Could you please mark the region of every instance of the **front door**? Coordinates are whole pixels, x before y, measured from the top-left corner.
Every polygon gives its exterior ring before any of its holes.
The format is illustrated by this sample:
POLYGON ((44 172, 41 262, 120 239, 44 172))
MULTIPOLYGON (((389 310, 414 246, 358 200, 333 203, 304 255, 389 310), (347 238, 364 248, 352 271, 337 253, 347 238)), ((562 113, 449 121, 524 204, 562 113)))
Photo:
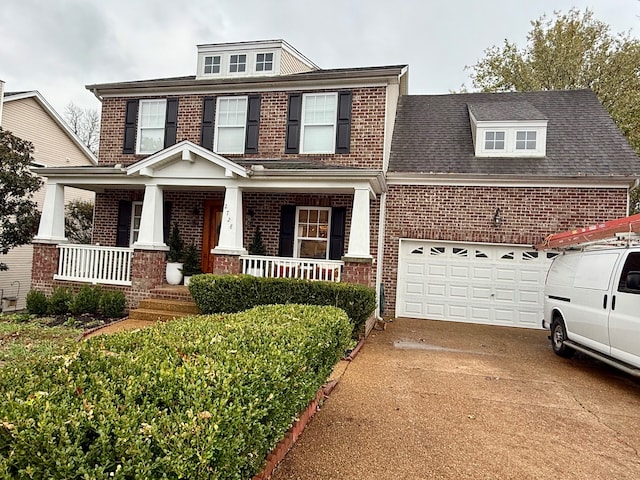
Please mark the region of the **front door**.
POLYGON ((217 246, 222 218, 223 202, 220 200, 209 200, 204 202, 204 219, 203 230, 202 253, 202 273, 212 273, 214 265, 214 255, 210 251, 217 246))

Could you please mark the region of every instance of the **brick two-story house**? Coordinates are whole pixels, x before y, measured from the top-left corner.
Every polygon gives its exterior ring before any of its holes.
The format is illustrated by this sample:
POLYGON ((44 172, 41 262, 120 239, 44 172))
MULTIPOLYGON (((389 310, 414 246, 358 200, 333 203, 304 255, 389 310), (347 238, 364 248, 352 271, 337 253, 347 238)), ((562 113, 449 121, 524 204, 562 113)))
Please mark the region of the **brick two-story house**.
POLYGON ((377 314, 539 327, 543 281, 553 253, 533 251, 531 245, 552 232, 625 215, 629 189, 640 171, 640 162, 593 94, 587 91, 408 96, 406 65, 322 70, 283 40, 199 45, 196 76, 87 86, 103 104, 99 163, 98 167, 40 169, 50 180, 34 256, 34 287, 47 290, 62 282, 98 282, 123 288, 132 307, 164 282, 166 241, 170 225, 177 224, 187 243, 193 242, 201 253, 202 271, 219 273, 246 273, 364 283, 375 287, 387 303, 377 314), (96 191, 96 208, 93 247, 66 246, 59 206, 64 185, 96 191), (247 250, 257 227, 262 233, 267 256, 250 255, 247 250))
POLYGON ((202 253, 202 271, 219 273, 247 271, 258 266, 263 274, 308 277, 376 284, 376 260, 380 243, 380 196, 386 189, 383 170, 389 156, 396 105, 400 95, 407 93, 407 66, 323 70, 282 40, 199 46, 196 76, 87 86, 102 102, 102 121, 98 167, 42 169, 40 173, 49 177, 45 207, 37 239, 33 287, 50 290, 55 282, 88 280, 119 285, 126 291, 131 307, 163 281, 168 225, 177 224, 187 244, 193 242, 202 253), (69 185, 96 191, 93 248, 64 245, 63 221, 58 208, 62 186, 69 185), (269 256, 259 258, 248 256, 247 247, 259 226, 269 256), (101 264, 90 272, 80 264, 101 264))

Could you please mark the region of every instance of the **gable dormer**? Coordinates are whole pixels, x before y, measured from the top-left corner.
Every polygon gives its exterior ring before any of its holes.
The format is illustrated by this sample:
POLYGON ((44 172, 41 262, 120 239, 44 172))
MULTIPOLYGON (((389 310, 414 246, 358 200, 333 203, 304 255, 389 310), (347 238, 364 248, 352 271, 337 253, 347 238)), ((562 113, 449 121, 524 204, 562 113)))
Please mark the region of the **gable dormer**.
POLYGON ((198 55, 196 79, 203 79, 271 76, 286 75, 317 70, 319 67, 283 40, 267 40, 261 41, 198 45, 198 55))
POLYGON ((547 117, 528 102, 524 101, 512 102, 499 102, 467 104, 469 115, 476 157, 542 157, 546 156, 547 117))

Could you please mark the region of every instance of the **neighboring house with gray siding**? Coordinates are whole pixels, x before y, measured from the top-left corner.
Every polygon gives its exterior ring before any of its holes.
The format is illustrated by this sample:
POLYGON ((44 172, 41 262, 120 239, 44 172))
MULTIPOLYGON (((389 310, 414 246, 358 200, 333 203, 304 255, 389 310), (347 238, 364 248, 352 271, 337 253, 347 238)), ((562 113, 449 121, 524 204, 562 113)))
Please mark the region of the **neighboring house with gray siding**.
MULTIPOLYGON (((97 159, 70 129, 65 122, 37 90, 23 92, 4 92, 0 126, 20 138, 32 142, 34 146, 33 159, 39 166, 66 166, 97 165, 97 159)), ((13 249, 1 259, 10 267, 8 271, 0 272, 0 286, 4 297, 17 297, 17 309, 24 308, 26 295, 31 286, 31 272, 33 249, 31 244, 13 249)), ((94 192, 72 188, 66 188, 65 193, 65 202, 78 199, 93 202, 94 192)), ((33 196, 41 211, 44 200, 45 185, 33 196)), ((4 301, 5 311, 11 311, 14 307, 4 301)))

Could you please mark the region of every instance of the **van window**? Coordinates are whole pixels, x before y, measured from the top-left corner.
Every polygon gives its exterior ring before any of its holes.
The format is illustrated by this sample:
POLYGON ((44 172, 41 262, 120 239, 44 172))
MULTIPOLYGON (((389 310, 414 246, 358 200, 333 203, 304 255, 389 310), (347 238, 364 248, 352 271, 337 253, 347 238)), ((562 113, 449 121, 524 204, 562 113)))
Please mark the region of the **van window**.
POLYGON ((618 284, 618 291, 621 292, 640 294, 640 284, 639 280, 640 274, 640 252, 629 253, 624 265, 618 284))
POLYGON ((620 254, 613 252, 599 252, 595 253, 589 252, 582 256, 578 265, 575 276, 574 285, 575 287, 605 291, 609 288, 614 266, 620 254))

